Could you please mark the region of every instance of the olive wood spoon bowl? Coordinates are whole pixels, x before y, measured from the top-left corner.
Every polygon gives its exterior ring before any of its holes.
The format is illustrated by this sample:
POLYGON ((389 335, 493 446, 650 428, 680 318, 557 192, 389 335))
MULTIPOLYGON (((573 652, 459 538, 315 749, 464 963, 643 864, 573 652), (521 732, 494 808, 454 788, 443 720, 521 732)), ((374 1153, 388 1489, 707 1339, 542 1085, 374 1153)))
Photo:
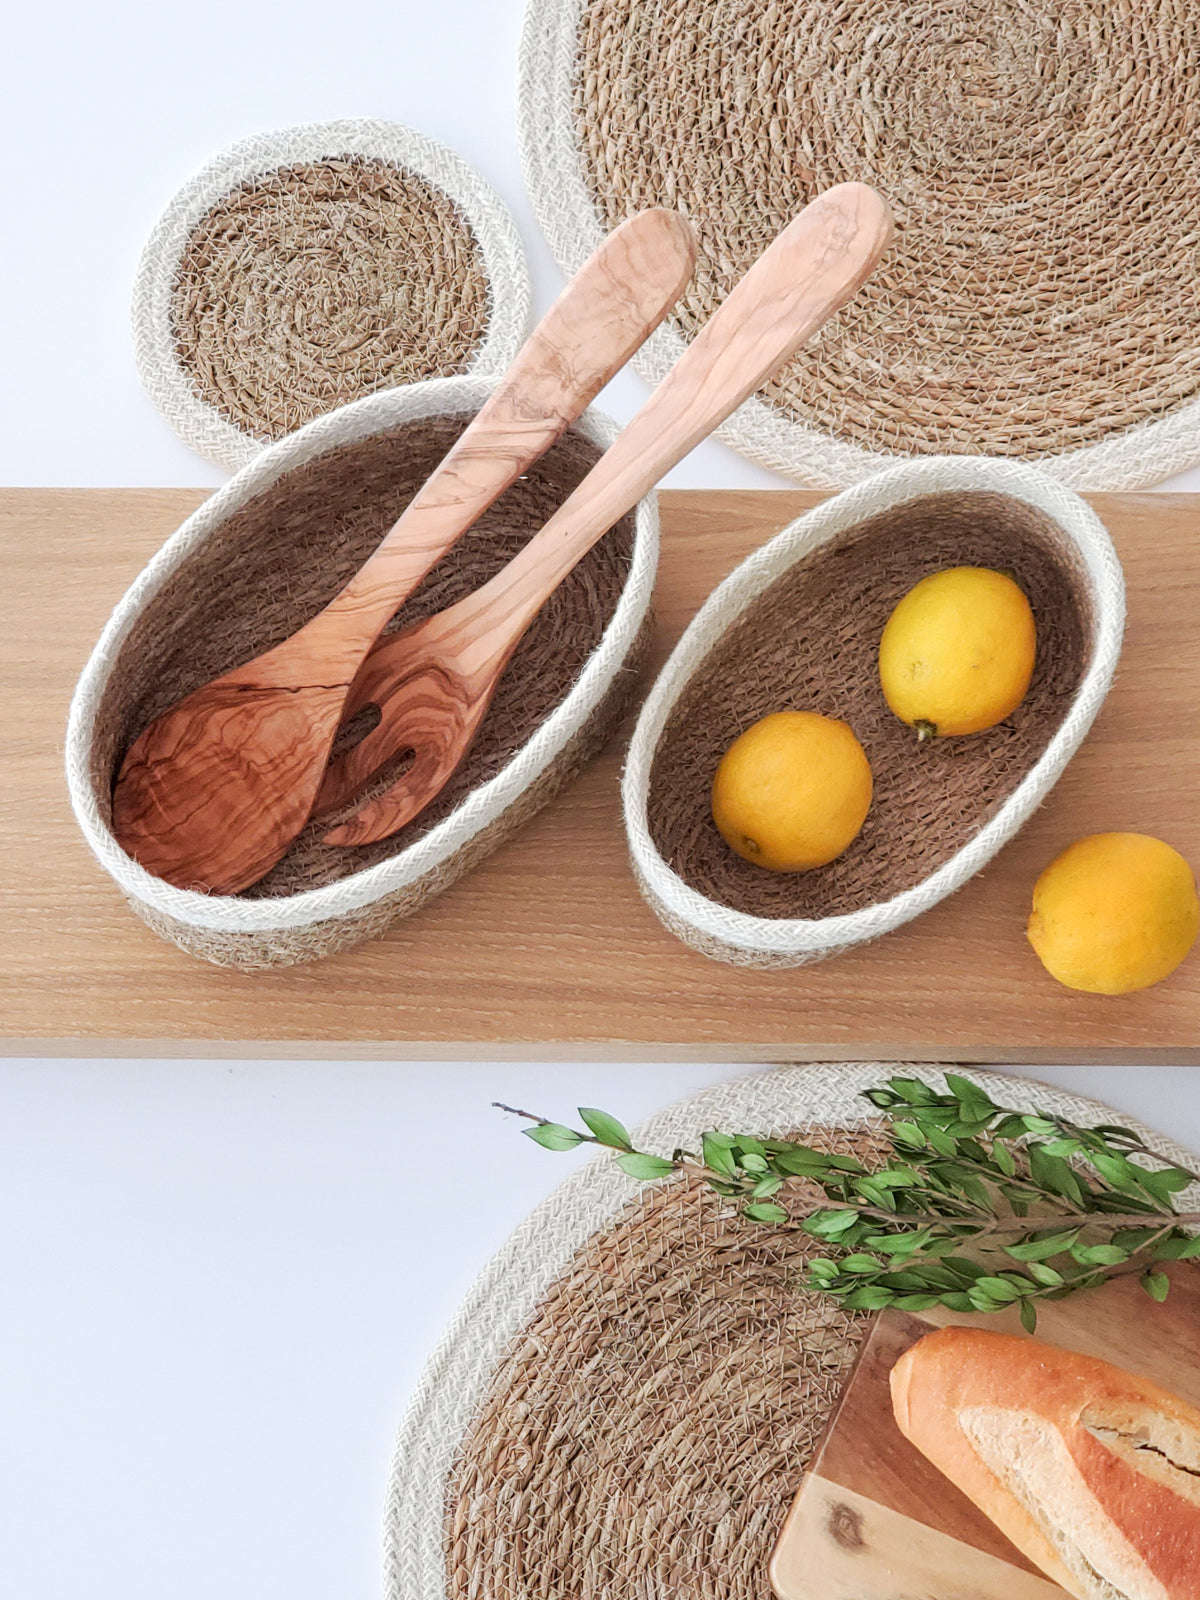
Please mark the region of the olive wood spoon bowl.
POLYGON ((318 615, 280 644, 190 694, 143 730, 126 753, 113 792, 112 827, 118 842, 148 871, 177 886, 216 893, 233 893, 258 880, 284 854, 311 812, 352 683, 377 636, 409 594, 475 519, 557 439, 669 312, 690 278, 696 257, 692 230, 684 218, 668 209, 651 209, 626 221, 607 238, 574 277, 519 354, 496 390, 358 573, 318 615))
POLYGON ((578 561, 671 467, 716 428, 854 294, 876 265, 892 234, 892 217, 882 198, 865 184, 845 183, 823 193, 792 221, 741 279, 632 421, 540 532, 489 582, 443 611, 381 641, 353 688, 346 710, 352 715, 375 703, 381 720, 359 743, 334 757, 318 798, 317 812, 330 812, 354 799, 387 764, 408 758, 409 764, 397 780, 324 835, 330 844, 357 846, 388 836, 416 816, 438 793, 466 754, 506 665, 535 614, 578 561))

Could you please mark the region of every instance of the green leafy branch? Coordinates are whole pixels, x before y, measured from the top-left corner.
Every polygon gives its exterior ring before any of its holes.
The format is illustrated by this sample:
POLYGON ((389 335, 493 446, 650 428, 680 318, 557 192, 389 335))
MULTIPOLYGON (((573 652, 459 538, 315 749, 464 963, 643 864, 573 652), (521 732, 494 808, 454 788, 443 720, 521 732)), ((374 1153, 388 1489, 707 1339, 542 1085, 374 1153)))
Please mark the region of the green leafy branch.
POLYGON ((1173 1197, 1199 1177, 1195 1172, 1158 1158, 1132 1130, 1108 1123, 1088 1128, 1047 1112, 1025 1113, 996 1105, 979 1085, 959 1074, 946 1073, 946 1094, 917 1078, 895 1077, 863 1095, 886 1120, 890 1154, 875 1165, 793 1141, 711 1131, 702 1135, 700 1153, 677 1149, 670 1158, 636 1150, 624 1125, 603 1110, 579 1108, 586 1132, 514 1108, 498 1107, 535 1123, 524 1133, 546 1149, 563 1151, 588 1143, 614 1150, 616 1164, 632 1178, 651 1182, 689 1168, 752 1222, 771 1225, 796 1224, 827 1251, 807 1262, 804 1284, 854 1311, 923 1310, 939 1304, 957 1312, 997 1312, 1017 1303, 1023 1326, 1035 1330, 1038 1301, 1059 1299, 1133 1272, 1152 1299, 1165 1300, 1171 1283, 1161 1264, 1200 1256, 1200 1212, 1179 1212, 1173 1197))

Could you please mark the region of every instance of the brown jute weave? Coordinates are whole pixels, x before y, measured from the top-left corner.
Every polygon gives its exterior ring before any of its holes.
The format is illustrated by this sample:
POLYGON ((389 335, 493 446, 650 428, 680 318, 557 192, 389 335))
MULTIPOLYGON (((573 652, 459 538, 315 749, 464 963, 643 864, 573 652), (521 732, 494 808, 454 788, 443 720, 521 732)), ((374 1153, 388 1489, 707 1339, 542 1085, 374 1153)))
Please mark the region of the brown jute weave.
POLYGON ((486 181, 456 153, 412 128, 381 120, 345 119, 264 132, 240 141, 211 158, 180 187, 159 218, 142 254, 133 294, 133 330, 139 374, 150 396, 180 435, 203 453, 235 469, 257 456, 263 447, 351 400, 428 378, 497 374, 506 368, 523 339, 528 318, 529 284, 524 251, 510 214, 486 181))
MULTIPOLYGON (((657 1189, 635 1202, 620 1221, 598 1232, 548 1293, 500 1362, 447 1483, 445 1535, 448 1600, 717 1600, 769 1600, 766 1562, 789 1502, 824 1427, 861 1339, 865 1321, 804 1293, 796 1285, 803 1261, 820 1248, 792 1225, 769 1230, 748 1225, 699 1182, 684 1180, 657 1189)), ((875 1148, 875 1134, 818 1127, 797 1135, 823 1147, 865 1156, 875 1148)))
POLYGON ((689 215, 702 241, 699 267, 675 324, 690 339, 766 244, 814 194, 846 179, 872 182, 893 206, 899 234, 886 259, 855 299, 761 395, 777 426, 741 414, 730 440, 803 478, 842 485, 870 471, 869 457, 851 461, 846 448, 879 454, 978 453, 1036 458, 1072 455, 1065 480, 1100 488, 1153 480, 1200 456, 1200 411, 1168 433, 1158 430, 1117 459, 1073 455, 1178 412, 1200 398, 1200 10, 1187 0, 804 0, 529 0, 525 72, 526 162, 540 218, 560 258, 570 253, 570 233, 594 219, 603 230, 645 204, 677 205, 689 215), (778 423, 812 431, 782 444, 778 423))
POLYGON ((448 196, 415 174, 377 160, 356 157, 299 163, 246 182, 214 206, 196 226, 178 263, 170 304, 177 354, 201 398, 258 439, 274 440, 337 406, 383 387, 464 372, 486 331, 490 300, 480 248, 462 213, 448 196))

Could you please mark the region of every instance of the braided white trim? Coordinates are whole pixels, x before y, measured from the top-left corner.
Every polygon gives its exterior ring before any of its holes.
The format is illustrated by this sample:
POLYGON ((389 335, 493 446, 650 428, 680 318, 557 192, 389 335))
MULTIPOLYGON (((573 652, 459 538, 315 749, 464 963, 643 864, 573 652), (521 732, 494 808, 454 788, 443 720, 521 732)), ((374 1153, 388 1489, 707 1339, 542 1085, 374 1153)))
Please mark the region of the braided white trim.
POLYGON ((530 278, 522 244, 511 215, 491 186, 457 154, 431 138, 398 123, 367 119, 346 119, 264 132, 236 143, 204 165, 180 189, 157 222, 143 250, 135 279, 132 319, 137 369, 145 390, 178 434, 198 451, 234 471, 262 452, 265 442, 236 426, 195 392, 190 375, 178 360, 170 315, 172 292, 180 257, 194 229, 210 209, 241 184, 286 166, 344 154, 381 160, 413 172, 448 195, 464 214, 481 248, 490 304, 488 327, 466 375, 498 375, 507 369, 527 333, 530 315, 530 278))
MULTIPOLYGON (((81 676, 71 705, 66 740, 66 771, 72 806, 90 849, 124 894, 148 909, 195 928, 232 932, 259 932, 300 928, 354 912, 422 878, 505 812, 559 755, 607 694, 639 634, 649 610, 658 557, 658 511, 653 493, 638 504, 631 570, 610 624, 566 697, 504 768, 420 839, 395 856, 331 885, 278 898, 250 900, 179 889, 150 874, 121 848, 100 811, 91 784, 91 746, 97 712, 120 649, 139 614, 182 563, 233 512, 294 467, 337 446, 425 416, 474 414, 494 388, 496 378, 465 376, 430 380, 371 395, 319 418, 262 451, 188 519, 136 579, 109 620, 81 676)), ((596 445, 606 449, 616 435, 616 425, 593 408, 576 425, 596 445)))
POLYGON ((697 947, 715 954, 714 945, 735 960, 745 954, 770 957, 783 966, 822 958, 895 929, 959 888, 997 853, 1045 798, 1088 731, 1108 691, 1120 652, 1125 610, 1123 572, 1107 532, 1093 510, 1073 492, 1034 467, 986 458, 934 457, 890 469, 828 501, 795 521, 740 565, 710 596, 674 649, 642 707, 629 750, 622 788, 627 836, 636 877, 653 910, 677 933, 697 936, 697 947), (728 629, 759 594, 798 562, 845 530, 893 506, 930 494, 963 490, 999 492, 1027 502, 1050 516, 1079 555, 1095 608, 1096 632, 1092 657, 1073 703, 1045 751, 997 813, 948 861, 917 886, 857 912, 817 919, 770 919, 735 911, 698 893, 671 869, 652 842, 647 813, 650 771, 656 749, 676 700, 728 629))
MULTIPOLYGON (((517 125, 524 177, 539 225, 560 268, 573 275, 601 241, 606 230, 587 189, 575 130, 573 80, 579 22, 585 0, 527 0, 519 62, 517 125)), ((760 399, 751 398, 716 432, 718 437, 757 464, 815 488, 839 489, 862 481, 885 467, 922 457, 866 449, 795 421, 760 399)), ((1066 485, 1089 490, 1128 490, 1151 486, 1200 462, 1200 403, 1198 399, 1158 420, 1136 424, 1096 443, 1037 458, 1037 465, 1066 485)), ((687 346, 674 320, 668 318, 632 360, 637 371, 651 384, 659 383, 687 346)))
MULTIPOLYGON (((384 1587, 386 1600, 445 1600, 447 1584, 443 1546, 444 1496, 448 1477, 465 1434, 507 1346, 592 1234, 612 1224, 643 1186, 622 1174, 609 1157, 598 1156, 572 1175, 530 1213, 480 1275, 455 1314, 425 1368, 396 1438, 384 1518, 384 1587)), ((778 1135, 810 1122, 860 1127, 873 1113, 859 1093, 897 1071, 897 1064, 818 1064, 783 1068, 716 1086, 655 1115, 634 1132, 637 1147, 668 1154, 678 1145, 694 1147, 701 1132, 714 1128, 778 1135)), ((1024 1111, 1042 1108, 1083 1123, 1111 1121, 1116 1113, 1101 1103, 1020 1078, 973 1069, 967 1073, 1000 1102, 1024 1111)), ((1167 1160, 1191 1166, 1195 1158, 1178 1145, 1123 1115, 1119 1120, 1142 1135, 1150 1148, 1167 1160)), ((1178 1197, 1183 1208, 1200 1207, 1200 1185, 1178 1197)), ((940 1068, 919 1068, 920 1076, 936 1078, 940 1068)))

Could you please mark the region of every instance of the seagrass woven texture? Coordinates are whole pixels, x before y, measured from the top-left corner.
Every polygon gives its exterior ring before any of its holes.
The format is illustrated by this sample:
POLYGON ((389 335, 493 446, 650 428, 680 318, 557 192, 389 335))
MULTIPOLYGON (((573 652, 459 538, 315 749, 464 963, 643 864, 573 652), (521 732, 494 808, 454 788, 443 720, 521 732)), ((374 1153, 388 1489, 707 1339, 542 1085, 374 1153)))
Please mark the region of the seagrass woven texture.
POLYGON ((200 398, 257 439, 273 440, 345 402, 386 386, 465 372, 484 337, 490 308, 482 251, 462 212, 449 197, 419 176, 380 160, 345 157, 299 163, 244 182, 198 221, 177 264, 171 295, 171 319, 178 357, 200 398))
MULTIPOLYGON (((598 1234, 551 1289, 507 1352, 459 1454, 447 1491, 446 1556, 449 1600, 481 1600, 484 1595, 540 1600, 584 1600, 600 1596, 769 1598, 766 1562, 804 1465, 812 1456, 867 1322, 797 1288, 804 1261, 823 1248, 793 1227, 751 1228, 694 1178, 652 1190, 615 1226, 598 1234)), ((871 1133, 806 1127, 795 1135, 822 1148, 868 1157, 877 1145, 871 1133)))
POLYGON ((1017 785, 1039 758, 1069 708, 1084 673, 1093 626, 1087 590, 1049 519, 1023 502, 997 494, 943 494, 904 503, 877 515, 791 569, 737 621, 676 704, 655 754, 647 806, 651 837, 664 860, 696 891, 736 909, 759 917, 824 917, 860 910, 920 883, 952 856, 1017 785), (921 577, 958 564, 1009 569, 1030 601, 1038 628, 1034 678, 1020 707, 998 726, 976 736, 921 743, 885 704, 878 676, 878 642, 893 607, 921 577), (736 855, 719 835, 711 817, 710 790, 720 758, 739 733, 766 714, 785 709, 813 710, 847 721, 866 751, 875 781, 871 808, 861 833, 834 863, 805 873, 769 873, 736 855))
MULTIPOLYGON (((701 243, 698 271, 673 321, 674 337, 692 338, 748 266, 800 207, 828 186, 851 179, 875 184, 894 210, 898 234, 883 262, 851 302, 729 426, 725 437, 764 463, 827 487, 854 482, 895 454, 982 453, 1042 460, 1069 483, 1114 488, 1154 482, 1200 458, 1200 281, 1196 219, 1200 203, 1200 21, 1193 0, 975 0, 919 5, 900 0, 528 0, 522 95, 526 171, 543 228, 564 265, 597 233, 646 204, 676 205, 690 217, 701 243)), ((645 357, 648 371, 670 361, 672 335, 663 335, 645 357)))
POLYGON ((176 193, 154 227, 140 260, 133 296, 133 331, 138 370, 145 389, 177 432, 198 450, 231 468, 243 466, 271 442, 349 401, 402 384, 463 374, 497 375, 507 368, 527 331, 530 290, 524 252, 512 218, 490 185, 452 150, 402 124, 370 119, 346 119, 273 130, 239 141, 204 164, 176 193))
MULTIPOLYGON (((866 1324, 799 1292, 796 1280, 808 1247, 793 1227, 765 1228, 729 1218, 719 1198, 677 1178, 650 1190, 628 1178, 604 1155, 584 1164, 531 1213, 483 1270, 432 1355, 397 1437, 385 1516, 385 1600, 771 1600, 765 1563, 835 1401, 866 1324)), ((940 1070, 929 1066, 837 1063, 782 1068, 722 1083, 657 1114, 633 1135, 638 1148, 668 1154, 677 1146, 694 1149, 706 1128, 778 1136, 792 1130, 828 1148, 869 1150, 878 1125, 860 1091, 897 1071, 914 1072, 940 1086, 940 1070)), ((1086 1124, 1113 1120, 1112 1109, 1028 1080, 971 1072, 997 1101, 1024 1111, 1040 1107, 1086 1124)), ((1178 1145, 1140 1128, 1150 1147, 1174 1162, 1195 1163, 1178 1145)))

